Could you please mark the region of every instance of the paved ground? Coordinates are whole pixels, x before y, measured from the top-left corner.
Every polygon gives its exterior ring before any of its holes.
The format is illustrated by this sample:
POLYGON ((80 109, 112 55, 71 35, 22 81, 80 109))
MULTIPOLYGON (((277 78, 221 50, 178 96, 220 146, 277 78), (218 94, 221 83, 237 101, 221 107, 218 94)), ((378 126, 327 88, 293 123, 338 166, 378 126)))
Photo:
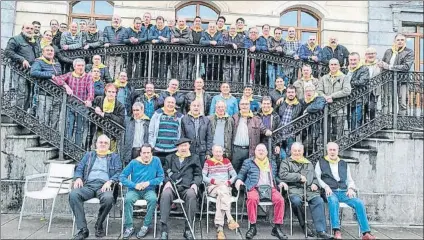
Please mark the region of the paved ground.
MULTIPOLYGON (((71 238, 72 224, 72 220, 70 216, 59 216, 54 218, 52 223, 51 232, 47 234, 48 221, 44 220, 39 217, 24 217, 21 226, 21 230, 17 231, 19 216, 16 214, 1 214, 1 239, 67 239, 71 238)), ((423 239, 423 227, 392 227, 372 225, 372 233, 379 239, 423 239)), ((179 217, 173 217, 170 226, 170 234, 169 239, 182 239, 182 230, 184 227, 184 219, 179 217)), ((103 239, 118 239, 120 235, 121 219, 118 218, 114 219, 111 217, 109 223, 109 235, 103 239)), ((270 235, 271 225, 263 219, 258 223, 258 234, 254 239, 276 239, 270 235)), ((356 224, 343 223, 342 230, 344 239, 358 239, 358 229, 356 224)), ((212 223, 214 220, 210 219, 210 230, 208 235, 206 232, 205 218, 202 222, 202 230, 203 239, 216 239, 215 230, 212 223)), ((293 235, 288 237, 291 239, 302 239, 303 235, 300 233, 300 229, 295 223, 293 235)), ((226 229, 226 234, 228 239, 241 239, 240 235, 226 229)), ((200 222, 196 219, 195 229, 196 235, 196 239, 201 239, 200 226, 200 222)), ((89 230, 94 231, 95 218, 88 218, 89 230)), ((241 225, 241 230, 243 234, 243 239, 247 228, 246 217, 241 225)), ((284 231, 289 235, 289 219, 284 226, 284 231)), ((137 230, 141 225, 141 217, 135 220, 137 230)), ((146 239, 153 239, 153 231, 146 237, 146 239)), ((94 232, 92 232, 89 238, 94 239, 94 232)))

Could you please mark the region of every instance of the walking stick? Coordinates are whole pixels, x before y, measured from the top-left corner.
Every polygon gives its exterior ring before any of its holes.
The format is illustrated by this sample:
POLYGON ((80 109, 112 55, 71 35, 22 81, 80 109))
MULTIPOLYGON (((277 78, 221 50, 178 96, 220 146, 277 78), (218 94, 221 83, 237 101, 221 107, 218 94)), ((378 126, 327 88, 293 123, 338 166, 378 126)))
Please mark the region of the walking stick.
POLYGON ((304 218, 305 234, 305 238, 308 238, 307 229, 308 231, 307 220, 307 208, 308 204, 306 190, 307 180, 304 184, 304 218))
MULTIPOLYGON (((176 193, 178 200, 177 198, 176 202, 180 203, 181 207, 182 207, 183 213, 187 222, 191 233, 192 233, 193 239, 195 239, 195 237, 194 232, 189 220, 183 204, 184 201, 181 199, 178 191, 176 185, 177 183, 181 182, 181 179, 176 182, 174 182, 171 178, 171 182, 174 189, 176 193)), ((189 207, 190 209, 190 204, 189 207)))

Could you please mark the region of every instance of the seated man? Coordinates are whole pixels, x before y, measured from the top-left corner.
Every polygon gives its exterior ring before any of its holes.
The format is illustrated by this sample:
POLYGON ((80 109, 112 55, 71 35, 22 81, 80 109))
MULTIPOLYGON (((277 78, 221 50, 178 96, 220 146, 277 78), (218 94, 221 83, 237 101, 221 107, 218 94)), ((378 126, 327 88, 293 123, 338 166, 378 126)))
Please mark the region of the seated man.
MULTIPOLYGON (((185 211, 192 227, 197 207, 197 197, 198 187, 201 183, 202 179, 202 170, 200 166, 198 155, 191 155, 190 150, 190 139, 185 138, 181 138, 176 144, 178 151, 167 156, 164 166, 164 170, 166 174, 165 179, 166 184, 164 186, 160 201, 161 219, 160 218, 161 226, 161 239, 168 239, 168 223, 171 205, 176 196, 174 191, 178 191, 179 195, 185 203, 185 211), (171 182, 175 183, 177 189, 176 190, 171 182)), ((187 220, 185 223, 184 238, 189 239, 195 239, 192 235, 187 220)))
POLYGON ((272 189, 271 199, 274 207, 274 226, 272 230, 271 235, 280 239, 287 239, 287 238, 282 229, 284 210, 284 200, 281 194, 277 191, 276 187, 282 188, 286 184, 279 181, 277 174, 277 167, 275 161, 269 160, 267 156, 268 152, 264 144, 257 144, 255 151, 255 156, 247 159, 243 163, 242 167, 237 177, 236 188, 239 189, 241 185, 246 185, 247 199, 246 204, 247 208, 248 220, 250 223, 250 227, 246 234, 246 239, 252 239, 257 233, 256 227, 257 213, 257 208, 260 200, 259 193, 256 187, 261 186, 270 186, 272 189))
POLYGON ((120 176, 120 182, 130 190, 125 194, 124 212, 125 222, 124 224, 125 230, 123 234, 123 239, 129 239, 134 232, 133 221, 133 208, 134 204, 137 200, 144 199, 147 203, 147 211, 145 216, 143 225, 137 234, 137 238, 142 238, 146 236, 151 225, 153 215, 156 207, 157 199, 155 188, 163 182, 164 176, 164 172, 159 158, 152 155, 152 147, 148 144, 142 144, 140 155, 134 159, 125 167, 120 176), (131 176, 130 179, 127 177, 131 176))
POLYGON ((227 216, 228 227, 230 230, 234 230, 240 226, 234 219, 231 214, 231 202, 232 198, 231 193, 231 185, 235 182, 237 175, 229 159, 222 156, 224 152, 222 146, 218 145, 214 145, 212 148, 213 157, 206 160, 202 170, 203 180, 207 185, 207 190, 208 196, 216 197, 216 212, 214 221, 217 228, 217 239, 225 239, 225 235, 223 231, 224 221, 224 217, 227 216))
POLYGON ((320 159, 315 168, 316 177, 320 186, 325 189, 328 202, 330 219, 334 234, 334 239, 342 239, 340 228, 339 213, 339 203, 345 203, 355 210, 360 228, 363 235, 361 239, 365 240, 376 239, 370 232, 369 224, 367 219, 366 210, 363 201, 355 197, 355 185, 351 175, 350 169, 346 162, 340 159, 338 155, 339 151, 339 146, 333 142, 329 142, 327 145, 327 151, 328 155, 320 159))
POLYGON ((303 156, 304 150, 303 145, 296 141, 291 147, 291 156, 286 161, 282 161, 279 170, 279 176, 282 181, 286 182, 289 188, 289 195, 294 214, 297 216, 300 225, 304 233, 306 229, 308 237, 314 237, 314 234, 310 231, 309 226, 305 225, 307 219, 304 219, 305 213, 302 206, 302 197, 306 196, 306 200, 308 201, 318 238, 323 239, 330 239, 333 237, 326 233, 326 224, 324 202, 320 196, 317 179, 315 175, 313 164, 303 156), (304 193, 304 184, 306 184, 306 193, 304 193))
POLYGON ((131 118, 126 119, 124 126, 125 126, 125 135, 123 148, 122 152, 123 156, 123 160, 126 164, 132 159, 134 159, 139 156, 140 156, 141 146, 148 143, 149 131, 150 120, 148 116, 144 112, 144 104, 140 102, 135 102, 132 107, 132 113, 133 113, 131 118))
POLYGON ((92 198, 99 198, 100 202, 100 207, 99 212, 95 226, 95 237, 101 237, 105 236, 103 228, 103 223, 110 211, 115 200, 113 194, 111 185, 117 182, 122 169, 122 164, 118 154, 109 152, 110 140, 105 134, 98 137, 96 144, 96 150, 94 151, 87 152, 77 166, 74 177, 75 180, 73 188, 69 195, 69 200, 70 206, 74 215, 78 231, 74 238, 75 239, 86 239, 89 235, 89 231, 87 228, 87 224, 84 211, 84 202, 92 198))

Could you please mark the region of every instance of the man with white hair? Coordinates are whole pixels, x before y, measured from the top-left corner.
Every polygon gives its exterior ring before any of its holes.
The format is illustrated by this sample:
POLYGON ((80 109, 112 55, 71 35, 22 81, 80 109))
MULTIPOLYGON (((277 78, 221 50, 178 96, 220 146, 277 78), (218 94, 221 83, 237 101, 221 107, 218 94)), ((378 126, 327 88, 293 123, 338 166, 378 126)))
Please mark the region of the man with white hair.
MULTIPOLYGON (((121 21, 122 21, 120 16, 116 14, 112 16, 111 26, 105 26, 103 33, 104 47, 108 47, 110 46, 124 44, 123 39, 124 41, 124 36, 126 32, 126 28, 121 26, 121 21)), ((124 62, 123 56, 108 56, 106 60, 106 64, 109 68, 110 74, 114 79, 118 72, 122 70, 124 62)))
POLYGON ((298 142, 294 142, 291 147, 291 156, 286 161, 282 161, 279 170, 279 178, 287 184, 290 190, 288 191, 294 214, 297 216, 300 225, 304 232, 306 232, 309 237, 314 237, 314 235, 307 225, 305 225, 306 221, 304 218, 305 214, 302 205, 302 199, 305 195, 307 200, 303 199, 303 201, 308 201, 312 216, 312 219, 317 233, 317 237, 321 239, 331 239, 331 235, 326 233, 326 225, 324 201, 320 196, 320 192, 318 188, 318 182, 315 173, 313 164, 309 160, 304 157, 304 146, 298 142), (306 194, 304 191, 304 185, 306 185, 306 194))
POLYGON ((333 142, 329 142, 327 145, 327 151, 328 155, 320 159, 315 168, 316 177, 319 184, 325 191, 328 202, 330 220, 334 233, 334 239, 342 239, 340 228, 339 211, 339 203, 344 203, 353 208, 356 214, 362 236, 362 240, 370 240, 377 239, 371 233, 366 213, 366 209, 364 205, 364 202, 356 197, 355 184, 352 178, 350 169, 346 162, 340 159, 338 155, 339 151, 339 146, 333 142))
POLYGON ((89 231, 87 227, 87 223, 85 217, 84 206, 84 202, 95 197, 100 200, 100 207, 99 212, 95 226, 95 237, 101 237, 105 236, 103 225, 103 223, 109 213, 116 198, 113 196, 112 185, 117 183, 122 169, 122 165, 119 154, 109 152, 110 140, 106 135, 100 135, 97 139, 96 146, 96 150, 87 152, 79 163, 75 171, 73 189, 69 195, 69 201, 72 211, 75 216, 75 220, 78 231, 74 237, 74 239, 86 239, 89 235, 89 231))
MULTIPOLYGON (((37 58, 41 56, 41 49, 39 44, 35 41, 34 36, 34 25, 25 23, 22 27, 21 33, 9 39, 7 46, 5 50, 5 55, 9 58, 14 62, 21 64, 24 69, 30 68, 32 64, 37 58)), ((15 89, 17 89, 17 98, 16 105, 26 110, 30 107, 30 91, 32 91, 29 83, 26 79, 21 77, 17 74, 13 73, 12 77, 15 89)))
POLYGON ((324 47, 322 50, 321 54, 321 59, 320 59, 323 64, 327 65, 331 59, 335 58, 339 61, 340 67, 345 69, 348 65, 349 64, 348 60, 349 52, 346 47, 340 44, 338 44, 338 39, 334 36, 330 36, 329 39, 329 45, 324 47))
POLYGON ((132 106, 132 117, 125 120, 125 133, 123 153, 123 160, 127 163, 133 159, 134 159, 140 155, 141 147, 144 144, 148 143, 149 131, 149 127, 150 121, 149 117, 145 115, 144 110, 144 104, 141 102, 135 102, 132 106))
MULTIPOLYGON (((85 68, 85 60, 78 58, 73 61, 73 65, 74 71, 58 76, 53 76, 52 79, 54 83, 60 86, 64 87, 68 95, 74 96, 78 98, 84 102, 86 107, 91 107, 92 102, 94 98, 94 85, 91 74, 86 74, 84 70, 85 68)), ((79 114, 75 111, 68 108, 67 111, 67 137, 70 138, 73 136, 74 124, 76 120, 75 135, 75 142, 78 146, 82 144, 82 134, 84 130, 87 126, 81 114, 79 114)))
POLYGON ((75 21, 70 24, 69 30, 61 35, 61 39, 60 44, 61 48, 66 51, 69 50, 73 50, 82 48, 83 38, 82 33, 78 31, 78 25, 75 21))

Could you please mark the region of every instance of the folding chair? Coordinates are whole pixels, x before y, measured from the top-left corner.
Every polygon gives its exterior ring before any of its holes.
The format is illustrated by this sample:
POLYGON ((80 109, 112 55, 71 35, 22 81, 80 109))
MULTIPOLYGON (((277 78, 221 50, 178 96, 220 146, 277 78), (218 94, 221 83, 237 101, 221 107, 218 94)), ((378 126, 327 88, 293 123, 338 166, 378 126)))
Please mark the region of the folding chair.
POLYGON ((22 220, 26 198, 40 199, 42 201, 43 215, 44 213, 44 200, 49 199, 53 199, 48 228, 48 232, 50 232, 51 225, 56 199, 57 196, 67 194, 71 191, 72 184, 72 180, 74 173, 75 165, 71 164, 50 163, 48 173, 44 173, 31 175, 26 177, 24 188, 24 193, 18 226, 19 231, 22 220), (31 179, 41 178, 42 177, 47 177, 45 185, 42 190, 36 191, 28 191, 28 184, 31 179))
MULTIPOLYGON (((216 204, 216 197, 212 197, 207 194, 207 188, 205 183, 203 183, 205 186, 205 190, 202 197, 201 209, 200 216, 200 222, 202 219, 204 202, 206 198, 206 204, 207 224, 207 234, 209 231, 209 214, 214 212, 210 211, 209 210, 209 206, 211 202, 216 204)), ((237 192, 237 196, 232 196, 231 201, 231 203, 235 203, 236 207, 236 215, 235 213, 236 219, 236 223, 238 220, 238 202, 240 191, 239 189, 237 192)))
MULTIPOLYGON (((121 236, 123 236, 124 230, 124 226, 125 216, 124 218, 125 210, 125 200, 123 191, 123 187, 122 183, 119 183, 121 192, 122 209, 122 213, 121 232, 121 236)), ((156 238, 157 224, 157 216, 159 200, 160 192, 162 185, 162 183, 158 186, 159 188, 157 196, 157 204, 155 208, 154 217, 154 238, 156 238)), ((147 209, 147 201, 143 199, 144 200, 137 200, 134 204, 133 206, 136 207, 141 207, 145 206, 147 209)), ((133 212, 143 212, 142 208, 138 210, 133 210, 133 212)))

